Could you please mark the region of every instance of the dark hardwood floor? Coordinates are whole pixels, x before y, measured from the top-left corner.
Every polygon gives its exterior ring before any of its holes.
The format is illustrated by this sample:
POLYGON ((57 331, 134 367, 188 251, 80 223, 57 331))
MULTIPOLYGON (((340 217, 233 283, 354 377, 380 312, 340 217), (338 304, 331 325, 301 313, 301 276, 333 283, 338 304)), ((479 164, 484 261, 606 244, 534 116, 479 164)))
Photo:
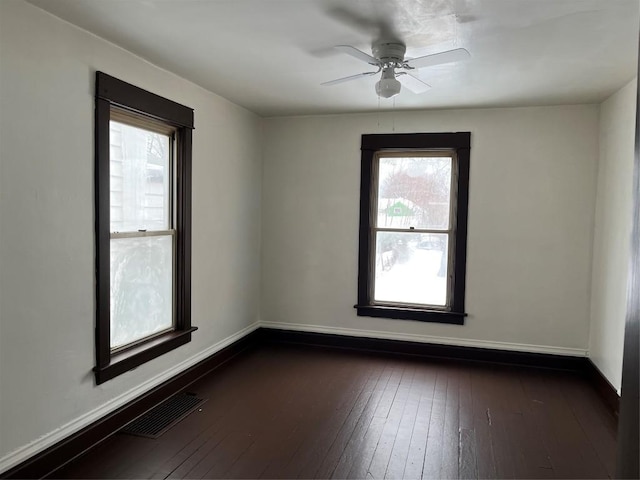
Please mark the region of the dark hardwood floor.
POLYGON ((607 478, 615 473, 616 422, 587 380, 571 373, 482 365, 445 363, 434 360, 400 359, 348 352, 285 346, 264 346, 240 356, 187 389, 209 401, 156 440, 118 433, 82 456, 53 473, 55 478, 607 478))

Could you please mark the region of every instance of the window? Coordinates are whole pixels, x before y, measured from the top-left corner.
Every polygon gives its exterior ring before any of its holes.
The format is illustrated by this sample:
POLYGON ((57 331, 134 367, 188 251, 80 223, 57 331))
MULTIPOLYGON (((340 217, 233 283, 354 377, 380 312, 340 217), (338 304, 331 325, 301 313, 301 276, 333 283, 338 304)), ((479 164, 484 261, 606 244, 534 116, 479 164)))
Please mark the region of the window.
POLYGON ((97 308, 96 329, 96 383, 100 384, 190 341, 193 330, 190 319, 191 210, 191 138, 193 126, 193 110, 97 71, 96 78, 95 156, 97 308))
POLYGON ((358 302, 356 306, 358 315, 457 324, 464 324, 464 305, 470 133, 463 133, 362 135, 362 146, 358 302))

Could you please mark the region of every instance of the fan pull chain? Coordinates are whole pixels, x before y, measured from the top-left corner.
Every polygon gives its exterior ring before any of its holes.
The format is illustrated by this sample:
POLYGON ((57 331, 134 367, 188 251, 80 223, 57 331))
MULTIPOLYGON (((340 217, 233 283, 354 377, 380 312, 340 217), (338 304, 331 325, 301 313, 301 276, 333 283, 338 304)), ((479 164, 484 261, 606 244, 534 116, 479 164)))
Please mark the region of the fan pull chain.
POLYGON ((396 133, 395 132, 395 128, 396 112, 397 114, 396 107, 396 98, 394 95, 393 100, 393 104, 392 123, 392 132, 396 133))
POLYGON ((458 45, 458 32, 459 20, 457 12, 454 17, 454 26, 455 30, 454 35, 454 46, 457 47, 458 45))

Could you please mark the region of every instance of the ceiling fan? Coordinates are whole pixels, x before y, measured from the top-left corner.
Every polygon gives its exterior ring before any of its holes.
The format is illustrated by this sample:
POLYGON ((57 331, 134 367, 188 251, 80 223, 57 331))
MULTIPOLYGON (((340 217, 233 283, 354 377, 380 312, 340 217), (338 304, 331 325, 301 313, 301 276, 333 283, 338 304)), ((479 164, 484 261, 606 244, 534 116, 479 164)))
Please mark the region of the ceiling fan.
POLYGON ((322 83, 321 85, 328 86, 334 85, 364 77, 376 75, 381 72, 381 78, 376 84, 375 89, 378 96, 386 98, 390 98, 400 93, 402 86, 415 93, 423 93, 432 87, 411 73, 411 71, 422 68, 460 61, 470 58, 470 54, 466 49, 462 48, 455 49, 411 59, 405 58, 406 46, 403 42, 396 40, 391 41, 377 41, 372 44, 372 56, 350 45, 339 45, 334 48, 342 52, 377 68, 375 71, 370 71, 322 83))

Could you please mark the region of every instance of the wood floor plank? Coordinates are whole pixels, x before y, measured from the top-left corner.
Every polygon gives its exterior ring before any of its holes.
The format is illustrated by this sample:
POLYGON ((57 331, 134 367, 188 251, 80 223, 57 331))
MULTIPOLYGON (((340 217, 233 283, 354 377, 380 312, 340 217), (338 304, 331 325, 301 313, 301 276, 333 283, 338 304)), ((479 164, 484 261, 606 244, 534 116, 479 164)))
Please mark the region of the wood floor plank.
POLYGON ((413 375, 414 370, 405 363, 399 363, 394 373, 392 374, 386 389, 374 414, 374 418, 381 421, 370 424, 377 428, 370 428, 365 437, 365 442, 361 454, 349 472, 346 478, 383 478, 393 443, 393 439, 397 430, 397 423, 404 407, 407 387, 402 385, 402 381, 413 375), (369 474, 376 451, 381 455, 378 461, 373 467, 374 473, 369 474))
POLYGON ((251 432, 257 439, 234 463, 231 468, 225 475, 229 478, 258 478, 281 448, 290 449, 294 446, 288 442, 300 421, 300 416, 307 406, 317 395, 319 389, 330 390, 312 382, 315 377, 301 370, 298 375, 290 378, 288 383, 280 387, 282 393, 291 391, 295 387, 300 388, 300 393, 296 399, 294 408, 292 399, 288 395, 276 396, 271 404, 261 405, 264 410, 254 417, 248 417, 251 424, 245 425, 245 429, 251 432), (271 438, 279 438, 279 442, 270 441, 271 438))
MULTIPOLYGON (((177 443, 169 442, 159 445, 153 458, 147 460, 147 462, 140 462, 140 469, 145 468, 149 471, 148 475, 140 474, 130 478, 144 478, 165 479, 191 457, 194 453, 204 448, 207 443, 211 444, 213 437, 220 438, 225 434, 219 429, 220 421, 220 417, 215 421, 209 423, 206 430, 199 432, 195 430, 192 435, 183 441, 185 443, 175 442, 177 443)), ((183 422, 183 428, 189 426, 193 423, 193 419, 188 419, 192 421, 183 422)))
POLYGON ((405 368, 405 364, 397 360, 394 364, 394 369, 389 380, 374 414, 374 416, 379 417, 387 418, 401 381, 405 368))
POLYGON ((458 474, 458 478, 465 479, 474 479, 478 478, 476 448, 476 439, 475 430, 467 428, 461 428, 459 434, 459 453, 458 474))
POLYGON ((350 463, 351 467, 346 475, 342 475, 337 469, 331 478, 342 478, 357 479, 367 477, 367 471, 386 422, 386 418, 373 416, 361 443, 358 447, 358 450, 354 452, 350 463))
POLYGON ((473 401, 472 378, 472 370, 468 368, 458 368, 459 398, 459 419, 460 429, 473 429, 473 401))
MULTIPOLYGON (((244 438, 243 431, 249 438, 251 434, 251 415, 243 415, 243 412, 263 412, 277 402, 286 390, 285 386, 294 384, 295 380, 300 378, 303 372, 298 363, 297 369, 290 370, 285 374, 276 376, 269 380, 269 374, 281 369, 282 357, 276 352, 266 358, 259 359, 260 367, 248 378, 253 378, 253 382, 245 382, 237 391, 221 389, 212 384, 200 390, 211 397, 204 407, 207 411, 215 410, 220 413, 224 413, 220 418, 220 422, 214 423, 185 448, 180 453, 171 464, 170 476, 177 478, 189 476, 192 469, 197 469, 189 478, 198 476, 198 472, 203 461, 207 462, 206 457, 213 454, 221 437, 235 440, 233 445, 245 445, 240 440, 244 438), (271 393, 263 398, 254 394, 255 388, 271 393)), ((247 373, 251 373, 250 365, 247 373)))
POLYGON ((349 381, 350 389, 343 389, 350 394, 338 396, 343 400, 340 402, 334 403, 334 407, 328 411, 324 424, 324 428, 325 434, 317 436, 315 442, 310 448, 313 454, 306 462, 304 466, 298 473, 298 478, 307 478, 314 477, 324 461, 336 440, 340 435, 341 431, 345 432, 345 436, 350 436, 357 421, 357 411, 354 412, 357 400, 364 392, 365 397, 369 394, 367 391, 367 386, 371 387, 376 380, 370 377, 374 372, 369 370, 367 374, 364 370, 360 375, 358 380, 353 379, 349 381))
POLYGON ((412 363, 406 365, 395 396, 377 446, 370 463, 366 475, 368 478, 379 479, 385 478, 394 445, 397 439, 402 417, 405 411, 411 389, 414 384, 414 380, 416 368, 412 363))
MULTIPOLYGON (((275 427, 272 422, 263 423, 260 431, 264 438, 257 444, 255 449, 248 451, 246 456, 238 460, 234 474, 238 476, 246 475, 247 469, 252 471, 252 477, 256 478, 267 471, 268 479, 278 474, 283 478, 287 477, 284 472, 283 468, 297 451, 309 431, 317 420, 317 405, 326 402, 324 395, 331 397, 335 392, 335 387, 332 387, 332 377, 326 374, 322 365, 315 361, 306 363, 303 369, 298 372, 305 376, 294 389, 299 392, 293 399, 289 396, 281 403, 275 427), (274 434, 278 434, 278 442, 272 441, 274 434), (274 474, 269 474, 269 468, 275 468, 274 474)), ((260 415, 258 411, 255 421, 260 421, 260 415)), ((287 389, 283 391, 290 393, 291 389, 287 389)))
POLYGON ((95 447, 88 453, 81 456, 53 473, 49 478, 112 478, 119 467, 121 461, 121 457, 137 443, 141 439, 126 435, 115 434, 99 445, 95 447), (95 458, 96 451, 105 460, 96 465, 95 458))
MULTIPOLYGON (((336 369, 327 369, 327 378, 331 386, 330 399, 318 396, 316 401, 312 408, 312 414, 307 432, 297 450, 281 472, 283 478, 291 478, 308 477, 318 468, 349 413, 353 405, 353 395, 358 395, 366 383, 366 378, 369 374, 369 369, 364 369, 356 362, 349 364, 351 369, 342 369, 338 376, 336 369), (317 432, 317 434, 309 435, 309 431, 317 432), (360 372, 359 376, 356 372, 360 372)), ((354 357, 348 357, 347 362, 354 362, 354 357)))
POLYGON ((533 405, 538 421, 544 427, 544 436, 549 445, 550 460, 556 476, 562 478, 607 478, 607 473, 587 439, 560 391, 547 381, 548 376, 537 374, 528 378, 525 383, 525 387, 530 389, 532 397, 536 400, 533 405))
POLYGON ((354 434, 357 434, 359 427, 364 420, 363 416, 366 415, 367 408, 375 398, 374 393, 382 377, 383 371, 382 365, 378 365, 371 373, 364 388, 354 402, 353 407, 335 439, 320 465, 313 474, 313 478, 328 478, 331 476, 338 464, 342 455, 354 434))
POLYGON ((446 419, 446 401, 448 378, 448 368, 438 369, 432 405, 430 412, 429 427, 422 473, 422 479, 439 479, 442 461, 445 421, 446 419))
POLYGON ((192 384, 188 389, 208 401, 156 440, 117 434, 57 471, 56 478, 509 478, 605 478, 612 475, 615 463, 616 423, 586 379, 569 373, 421 360, 289 346, 264 346, 240 357, 192 384))
POLYGON ((517 478, 518 474, 517 470, 518 452, 513 440, 514 432, 510 429, 517 425, 521 418, 521 411, 518 405, 508 396, 509 390, 508 384, 512 377, 502 370, 495 370, 490 374, 492 394, 487 410, 488 415, 496 469, 496 478, 517 478))
POLYGON ((229 478, 228 473, 234 464, 243 454, 257 440, 254 436, 244 431, 233 432, 225 439, 223 443, 220 443, 208 454, 205 462, 191 471, 185 476, 176 478, 205 478, 209 479, 216 478, 229 478))
POLYGON ((398 402, 394 402, 407 366, 401 362, 396 362, 395 368, 388 382, 385 390, 374 414, 374 418, 377 422, 372 421, 357 454, 352 467, 346 478, 364 478, 368 476, 369 469, 381 437, 385 431, 385 427, 389 430, 388 423, 389 414, 392 413, 394 420, 398 414, 398 409, 403 408, 402 398, 398 402))
POLYGON ((459 395, 459 406, 458 459, 458 478, 469 479, 478 477, 476 451, 476 433, 474 429, 473 412, 473 397, 471 373, 467 368, 458 368, 459 395))
POLYGON ((213 456, 213 453, 224 439, 225 445, 235 447, 233 443, 234 437, 228 434, 224 431, 220 431, 210 437, 203 443, 172 471, 164 478, 170 479, 189 478, 201 478, 201 472, 206 473, 210 467, 208 464, 209 459, 213 456))
MULTIPOLYGON (((311 450, 316 454, 304 464, 296 455, 301 451, 297 448, 300 443, 295 433, 300 431, 301 423, 311 422, 316 425, 324 420, 340 421, 341 414, 331 415, 336 412, 352 408, 352 401, 358 391, 362 391, 374 369, 357 361, 346 363, 348 367, 337 374, 327 371, 325 373, 324 387, 318 384, 314 377, 308 375, 306 379, 300 382, 301 394, 296 397, 296 405, 288 404, 281 409, 279 417, 266 426, 270 436, 282 439, 279 443, 271 442, 257 449, 253 458, 249 456, 245 462, 253 465, 253 471, 243 467, 231 469, 230 477, 239 478, 259 478, 269 466, 274 467, 273 458, 282 458, 279 452, 294 451, 288 462, 292 476, 306 475, 305 466, 315 471, 316 465, 309 466, 317 457, 322 455, 323 444, 311 450), (335 403, 335 398, 342 396, 345 401, 335 403), (310 410, 316 413, 309 414, 310 410)), ((308 435, 302 443, 304 445, 309 439, 308 435)), ((302 430, 307 431, 309 427, 305 426, 302 430)), ((328 432, 327 437, 332 436, 328 432)))
POLYGON ((440 470, 440 479, 458 479, 460 432, 460 382, 458 368, 454 367, 449 369, 448 377, 445 412, 445 422, 443 434, 443 443, 442 462, 440 470))
POLYGON ((601 399, 593 388, 577 378, 566 378, 564 379, 554 379, 554 385, 562 391, 566 402, 570 407, 579 423, 597 454, 599 459, 605 467, 609 476, 613 478, 616 472, 617 419, 611 413, 603 403, 601 399))
POLYGON ((427 375, 427 370, 423 368, 418 368, 414 374, 409 393, 399 425, 385 474, 385 478, 392 479, 399 479, 403 478, 405 468, 418 413, 419 406, 427 375))
POLYGON ((376 435, 369 433, 370 428, 374 433, 383 423, 384 419, 374 415, 378 405, 386 389, 394 369, 393 364, 388 363, 381 374, 369 400, 358 420, 351 436, 331 474, 331 478, 346 478, 348 474, 355 464, 362 461, 362 456, 361 449, 364 444, 376 435))
POLYGON ((476 466, 478 478, 496 478, 495 454, 493 448, 494 441, 492 437, 490 409, 492 405, 491 398, 493 393, 488 377, 488 372, 482 368, 474 368, 470 373, 471 376, 472 418, 475 441, 476 466))
POLYGON ((437 373, 437 369, 426 366, 422 368, 425 372, 415 423, 412 432, 404 470, 402 478, 421 478, 422 476, 424 462, 432 408, 434 397, 437 373))
POLYGON ((518 372, 517 377, 513 377, 510 383, 511 387, 507 393, 518 407, 520 418, 516 417, 516 425, 512 426, 514 443, 518 452, 517 470, 519 478, 553 478, 555 474, 550 459, 550 453, 543 439, 541 430, 533 412, 533 402, 526 396, 524 386, 521 378, 530 372, 518 372))
POLYGON ((140 458, 135 468, 128 471, 128 478, 165 478, 199 448, 219 429, 224 413, 235 406, 250 394, 251 390, 251 377, 263 374, 263 368, 268 368, 265 361, 271 356, 264 357, 252 351, 244 357, 234 362, 232 369, 225 367, 216 370, 215 374, 196 382, 190 386, 190 391, 197 391, 200 397, 209 399, 200 409, 185 418, 164 435, 157 439, 155 448, 145 456, 140 458), (258 366, 247 367, 255 361, 258 366))

